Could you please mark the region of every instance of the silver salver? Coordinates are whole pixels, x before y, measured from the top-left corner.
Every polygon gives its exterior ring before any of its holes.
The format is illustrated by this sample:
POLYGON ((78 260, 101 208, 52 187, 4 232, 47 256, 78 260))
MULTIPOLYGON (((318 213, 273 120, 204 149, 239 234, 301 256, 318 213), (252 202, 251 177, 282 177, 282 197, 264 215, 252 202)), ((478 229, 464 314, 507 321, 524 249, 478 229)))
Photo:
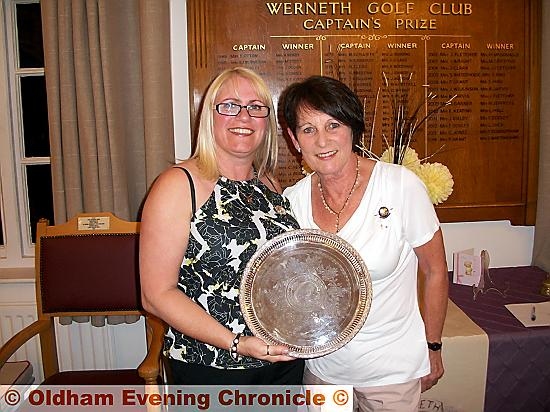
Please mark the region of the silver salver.
POLYGON ((325 355, 342 347, 356 335, 366 320, 372 302, 372 283, 367 267, 355 249, 340 237, 331 233, 313 229, 300 229, 283 233, 267 242, 258 249, 246 266, 240 287, 240 302, 245 321, 255 336, 272 345, 282 344, 289 347, 290 355, 299 358, 311 358, 325 355))

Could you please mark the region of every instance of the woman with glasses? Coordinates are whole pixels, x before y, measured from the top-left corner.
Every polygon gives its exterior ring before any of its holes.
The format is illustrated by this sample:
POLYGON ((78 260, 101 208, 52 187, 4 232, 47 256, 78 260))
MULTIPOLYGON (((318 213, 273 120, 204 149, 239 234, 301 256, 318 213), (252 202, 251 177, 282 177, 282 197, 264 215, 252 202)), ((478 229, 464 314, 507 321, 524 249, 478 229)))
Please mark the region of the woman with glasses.
POLYGON ((247 262, 262 244, 282 232, 298 228, 298 224, 290 212, 289 202, 281 195, 281 187, 274 177, 278 149, 274 108, 269 90, 263 80, 253 71, 243 68, 225 70, 213 80, 204 97, 195 151, 191 158, 163 172, 152 187, 144 206, 141 223, 140 268, 143 307, 149 312, 161 318, 170 326, 165 338, 165 350, 174 384, 293 385, 301 384, 304 362, 290 357, 286 346, 270 346, 253 335, 245 323, 238 301, 240 281, 247 262))

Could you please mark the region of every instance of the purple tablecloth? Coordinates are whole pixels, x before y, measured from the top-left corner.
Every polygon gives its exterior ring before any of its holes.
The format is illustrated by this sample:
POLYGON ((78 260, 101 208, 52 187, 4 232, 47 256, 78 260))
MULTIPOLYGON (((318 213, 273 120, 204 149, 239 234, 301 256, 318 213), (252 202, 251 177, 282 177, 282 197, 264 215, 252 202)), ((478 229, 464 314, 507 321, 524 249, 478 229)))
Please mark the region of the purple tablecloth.
POLYGON ((526 327, 510 313, 504 305, 515 303, 526 303, 546 301, 550 299, 539 294, 541 285, 547 273, 536 267, 525 267, 499 268, 490 269, 489 273, 495 285, 501 290, 508 288, 505 296, 493 291, 478 295, 474 302, 472 286, 450 284, 450 298, 458 306, 479 326, 486 332, 489 338, 489 356, 488 360, 485 405, 485 412, 525 411, 532 412, 550 412, 550 327, 526 327))

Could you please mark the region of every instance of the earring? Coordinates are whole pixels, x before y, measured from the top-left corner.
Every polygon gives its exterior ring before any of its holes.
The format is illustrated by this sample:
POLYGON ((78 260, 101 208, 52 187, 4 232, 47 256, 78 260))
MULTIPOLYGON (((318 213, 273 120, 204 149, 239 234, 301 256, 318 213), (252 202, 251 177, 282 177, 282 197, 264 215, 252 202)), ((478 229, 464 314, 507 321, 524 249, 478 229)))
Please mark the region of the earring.
POLYGON ((302 148, 298 147, 297 148, 298 153, 301 153, 301 149, 302 148))

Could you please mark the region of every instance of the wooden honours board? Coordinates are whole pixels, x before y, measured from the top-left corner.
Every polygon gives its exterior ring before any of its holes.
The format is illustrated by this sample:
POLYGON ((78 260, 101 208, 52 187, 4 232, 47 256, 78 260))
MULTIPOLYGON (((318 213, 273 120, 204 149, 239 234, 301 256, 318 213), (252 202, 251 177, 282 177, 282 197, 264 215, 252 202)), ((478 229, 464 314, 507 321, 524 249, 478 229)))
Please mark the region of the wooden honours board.
MULTIPOLYGON (((223 69, 235 66, 245 66, 255 70, 265 78, 272 91, 276 106, 281 92, 288 84, 314 74, 328 75, 346 82, 365 102, 367 138, 373 130, 375 152, 379 154, 384 150, 383 136, 391 136, 390 90, 384 85, 383 74, 391 83, 410 76, 410 105, 422 104, 423 113, 455 95, 452 103, 426 122, 416 134, 412 145, 422 158, 432 156, 429 161, 442 163, 449 167, 455 181, 453 194, 436 209, 442 222, 492 220, 509 220, 514 224, 534 224, 537 194, 540 74, 540 0, 472 0, 468 2, 429 1, 397 2, 350 1, 344 2, 273 2, 250 0, 187 0, 190 90, 192 115, 194 119, 204 91, 211 79, 223 69), (438 95, 428 103, 423 103, 430 92, 438 95)), ((302 177, 299 159, 289 146, 281 133, 278 177, 285 188, 302 177)))

